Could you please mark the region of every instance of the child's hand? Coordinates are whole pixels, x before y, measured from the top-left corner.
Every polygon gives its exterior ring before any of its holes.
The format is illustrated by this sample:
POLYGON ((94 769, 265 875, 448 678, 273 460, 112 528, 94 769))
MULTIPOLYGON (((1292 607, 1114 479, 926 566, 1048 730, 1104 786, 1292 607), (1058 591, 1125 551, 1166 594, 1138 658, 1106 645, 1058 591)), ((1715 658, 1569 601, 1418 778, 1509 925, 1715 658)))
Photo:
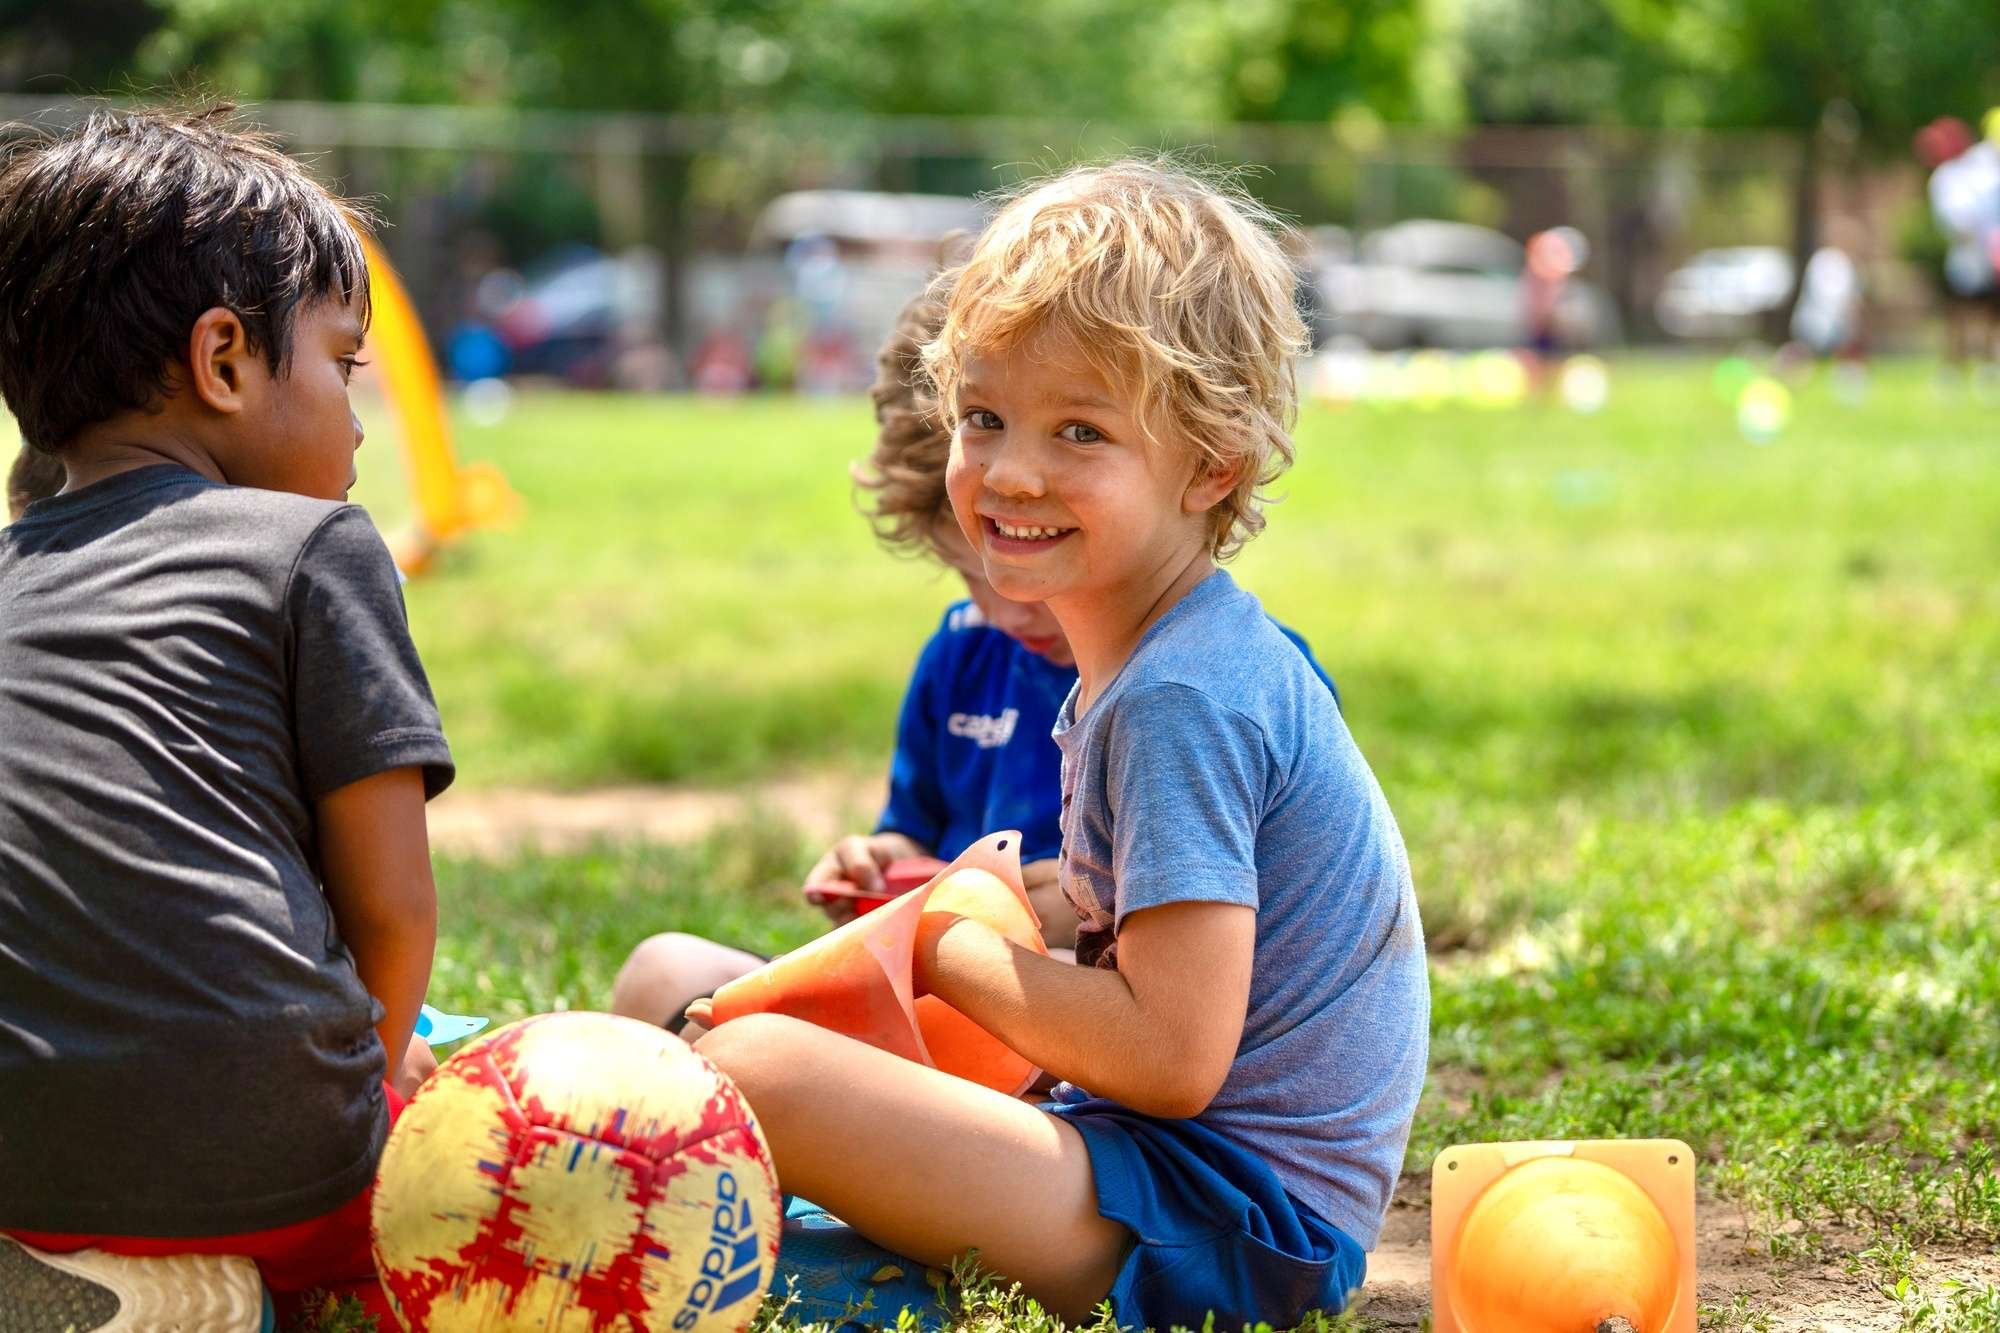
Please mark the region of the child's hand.
POLYGON ((437 1069, 439 1063, 431 1046, 424 1039, 412 1036, 400 1063, 390 1080, 397 1092, 406 1099, 410 1098, 437 1069))
POLYGON ((816 895, 809 891, 812 884, 845 881, 862 890, 877 893, 885 891, 881 870, 897 859, 929 855, 928 850, 908 837, 894 832, 870 835, 852 835, 841 839, 818 860, 806 877, 807 899, 822 909, 838 925, 855 916, 854 902, 841 897, 816 895))

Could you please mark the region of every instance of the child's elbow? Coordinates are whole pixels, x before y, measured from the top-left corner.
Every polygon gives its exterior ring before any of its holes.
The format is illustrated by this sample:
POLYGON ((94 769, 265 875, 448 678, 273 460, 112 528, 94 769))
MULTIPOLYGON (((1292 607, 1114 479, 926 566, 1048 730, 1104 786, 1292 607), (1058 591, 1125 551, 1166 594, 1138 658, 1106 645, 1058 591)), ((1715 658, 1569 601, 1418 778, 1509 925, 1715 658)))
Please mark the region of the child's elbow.
POLYGON ((1177 1061, 1173 1069, 1160 1071, 1141 1094, 1129 1100, 1132 1109, 1160 1118, 1191 1119, 1205 1111, 1219 1093, 1227 1075, 1227 1064, 1217 1071, 1177 1061))

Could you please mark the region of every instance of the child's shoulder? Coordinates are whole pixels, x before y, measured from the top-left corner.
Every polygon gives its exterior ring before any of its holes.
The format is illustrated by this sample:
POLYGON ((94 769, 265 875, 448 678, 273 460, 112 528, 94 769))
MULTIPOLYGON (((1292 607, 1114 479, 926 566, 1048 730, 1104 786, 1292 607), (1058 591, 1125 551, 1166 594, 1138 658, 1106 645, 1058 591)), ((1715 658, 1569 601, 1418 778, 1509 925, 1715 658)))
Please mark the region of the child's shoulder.
POLYGON ((184 519, 210 536, 221 553, 291 575, 303 568, 331 563, 383 572, 394 564, 384 539, 365 507, 347 500, 330 500, 247 486, 203 483, 184 519))
POLYGON ((37 586, 52 614, 72 605, 62 587, 102 571, 118 570, 121 586, 142 587, 156 577, 173 578, 181 607, 223 607, 232 617, 280 614, 305 588, 340 585, 394 594, 397 578, 388 547, 365 510, 358 505, 218 482, 182 468, 161 466, 125 473, 36 504, 5 533, 0 560, 20 587, 37 586), (174 551, 171 562, 155 560, 155 552, 174 551))
POLYGON ((163 537, 196 526, 219 536, 234 532, 271 546, 300 545, 332 516, 346 510, 362 511, 352 504, 216 481, 183 467, 162 464, 121 473, 77 491, 63 493, 35 503, 12 527, 22 536, 84 527, 129 530, 134 539, 143 540, 156 528, 163 537))
POLYGON ((989 623, 973 601, 968 598, 952 602, 946 608, 935 631, 938 637, 966 644, 985 643, 995 638, 1006 639, 1006 636, 989 623))
POLYGON ((1121 694, 1132 697, 1183 691, 1261 723, 1305 712, 1337 712, 1323 677, 1317 673, 1300 640, 1271 619, 1255 596, 1237 585, 1225 571, 1217 571, 1194 588, 1153 628, 1120 676, 1121 694))
POLYGON ((925 650, 925 657, 932 662, 932 670, 949 674, 965 670, 999 670, 1017 654, 1026 652, 1013 639, 990 624, 970 598, 950 603, 944 612, 925 650))

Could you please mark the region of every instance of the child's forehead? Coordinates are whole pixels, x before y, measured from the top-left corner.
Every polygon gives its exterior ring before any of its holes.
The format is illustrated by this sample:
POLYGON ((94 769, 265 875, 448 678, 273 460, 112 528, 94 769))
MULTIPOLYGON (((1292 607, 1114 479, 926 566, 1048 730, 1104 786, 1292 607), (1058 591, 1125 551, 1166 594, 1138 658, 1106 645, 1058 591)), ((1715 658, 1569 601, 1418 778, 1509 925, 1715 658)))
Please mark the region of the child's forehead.
POLYGON ((1080 338, 1062 329, 1043 329, 998 348, 971 348, 963 361, 966 388, 994 392, 1006 391, 1052 407, 1085 407, 1103 410, 1130 410, 1133 395, 1100 357, 1089 354, 1080 338))
POLYGON ((369 326, 370 307, 365 295, 358 290, 344 297, 337 289, 300 306, 298 318, 302 326, 309 326, 336 339, 347 338, 359 341, 364 338, 369 326))

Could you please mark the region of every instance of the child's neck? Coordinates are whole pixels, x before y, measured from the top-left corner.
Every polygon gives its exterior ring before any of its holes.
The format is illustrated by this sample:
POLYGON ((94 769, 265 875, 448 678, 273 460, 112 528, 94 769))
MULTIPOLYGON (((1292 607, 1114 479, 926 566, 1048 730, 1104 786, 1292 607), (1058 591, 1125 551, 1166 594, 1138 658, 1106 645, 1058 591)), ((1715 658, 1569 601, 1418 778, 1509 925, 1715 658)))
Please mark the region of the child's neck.
POLYGON ((211 451, 163 418, 172 415, 168 412, 142 414, 126 413, 83 429, 62 447, 61 456, 66 472, 65 491, 75 491, 125 472, 160 464, 177 464, 216 481, 227 480, 211 451))
POLYGON ((1049 603, 1074 652, 1081 685, 1073 717, 1080 719, 1127 662, 1147 632, 1169 609, 1217 568, 1204 547, 1145 576, 1112 590, 1071 599, 1051 599, 1049 603))

